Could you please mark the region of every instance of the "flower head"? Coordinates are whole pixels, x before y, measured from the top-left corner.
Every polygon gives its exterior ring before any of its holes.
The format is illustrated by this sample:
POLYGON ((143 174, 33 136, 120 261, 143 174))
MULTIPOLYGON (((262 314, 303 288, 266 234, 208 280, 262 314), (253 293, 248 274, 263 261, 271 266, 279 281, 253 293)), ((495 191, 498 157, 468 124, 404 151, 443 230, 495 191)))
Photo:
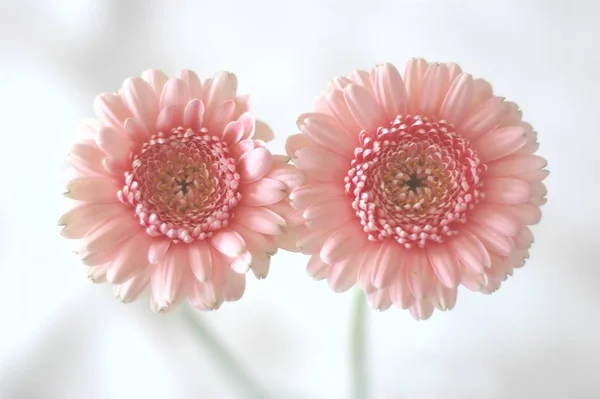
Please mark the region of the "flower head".
POLYGON ((223 301, 239 300, 245 289, 245 271, 252 270, 259 279, 267 276, 271 257, 279 246, 289 246, 284 235, 288 218, 296 213, 287 200, 288 191, 302 183, 302 174, 288 163, 289 157, 272 155, 264 144, 274 136, 268 125, 256 120, 250 110, 250 96, 237 95, 237 77, 231 73, 222 72, 202 83, 194 72, 183 70, 170 80, 160 71, 148 70, 139 77, 128 78, 117 93, 99 95, 93 104, 98 119, 84 122, 82 139, 74 145, 69 155, 73 178, 67 184, 66 196, 76 201, 75 206, 59 220, 64 237, 82 240, 81 254, 83 262, 90 267, 90 277, 96 281, 108 281, 115 284, 115 293, 124 303, 133 300, 149 285, 151 290, 151 304, 154 310, 167 310, 186 296, 199 309, 216 309, 223 301))
POLYGON ((294 230, 301 252, 311 255, 307 268, 310 275, 317 279, 326 279, 333 290, 341 292, 357 283, 367 294, 371 304, 380 311, 394 305, 408 309, 416 319, 427 319, 435 308, 446 310, 455 306, 458 285, 462 284, 472 290, 488 293, 494 292, 514 269, 523 265, 533 238, 529 226, 539 222, 546 192, 542 181, 547 175, 545 160, 534 154, 538 147, 536 136, 530 125, 522 121, 517 105, 494 95, 489 83, 465 73, 455 64, 428 63, 420 58, 409 61, 404 79, 392 64, 377 65, 369 72, 359 70, 333 80, 325 94, 318 96, 314 112, 301 115, 297 124, 302 133, 288 137, 287 152, 306 176, 303 186, 294 189, 290 197, 295 208, 302 210, 307 224, 294 230))

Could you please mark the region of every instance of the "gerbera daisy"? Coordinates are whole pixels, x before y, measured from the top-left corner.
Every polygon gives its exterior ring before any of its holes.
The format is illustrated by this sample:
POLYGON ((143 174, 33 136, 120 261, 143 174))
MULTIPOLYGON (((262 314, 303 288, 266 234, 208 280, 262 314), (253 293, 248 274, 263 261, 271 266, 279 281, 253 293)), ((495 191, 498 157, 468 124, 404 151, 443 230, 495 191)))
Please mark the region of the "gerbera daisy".
POLYGON ((69 155, 72 178, 67 184, 66 196, 75 201, 75 206, 60 219, 63 237, 82 240, 80 253, 83 263, 90 267, 89 276, 96 281, 108 281, 114 284, 117 297, 124 302, 133 301, 148 285, 151 290, 151 308, 162 312, 186 297, 199 309, 216 309, 224 301, 238 301, 245 289, 245 274, 250 268, 259 279, 267 276, 271 256, 278 250, 278 237, 286 230, 286 219, 293 212, 286 194, 302 182, 302 174, 288 163, 289 157, 272 155, 264 144, 274 136, 266 123, 256 121, 250 110, 250 97, 237 94, 237 77, 229 72, 221 72, 203 83, 193 71, 183 70, 170 80, 161 71, 147 70, 141 76, 127 79, 119 91, 99 95, 93 104, 98 119, 83 123, 83 138, 74 145, 69 155))
POLYGON ((368 295, 369 302, 380 311, 393 305, 408 309, 416 319, 427 319, 435 308, 446 310, 454 307, 459 283, 477 292, 492 293, 518 267, 523 265, 533 238, 529 225, 539 223, 546 190, 541 181, 547 176, 546 160, 534 154, 538 147, 535 133, 530 125, 522 121, 517 105, 493 94, 490 84, 465 73, 455 64, 429 63, 421 59, 413 59, 408 64, 404 77, 390 64, 378 65, 369 72, 358 70, 348 76, 333 79, 325 93, 317 98, 314 112, 301 115, 297 123, 301 133, 288 137, 287 150, 293 161, 306 175, 305 184, 291 193, 292 206, 302 211, 307 224, 296 230, 298 245, 303 253, 312 255, 307 265, 308 273, 316 279, 327 279, 331 289, 341 292, 357 283, 368 295))

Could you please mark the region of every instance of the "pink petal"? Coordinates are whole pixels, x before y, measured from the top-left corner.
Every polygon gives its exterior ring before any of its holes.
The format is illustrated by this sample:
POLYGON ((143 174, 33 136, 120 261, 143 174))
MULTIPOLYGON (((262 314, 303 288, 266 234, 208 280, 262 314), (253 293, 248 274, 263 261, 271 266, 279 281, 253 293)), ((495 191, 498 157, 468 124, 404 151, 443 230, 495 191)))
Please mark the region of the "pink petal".
POLYGON ((242 155, 249 152, 254 149, 254 144, 253 140, 247 139, 239 142, 232 147, 230 149, 230 156, 235 159, 239 159, 242 155))
POLYGON ((254 137, 256 130, 256 120, 253 114, 249 112, 246 112, 239 116, 238 120, 243 126, 243 139, 247 139, 251 138, 255 139, 259 139, 258 137, 254 137))
POLYGON ((352 138, 357 137, 361 129, 348 107, 345 97, 344 92, 340 90, 335 90, 327 93, 327 101, 332 113, 336 118, 339 124, 348 132, 348 136, 352 138))
POLYGON ((104 168, 106 172, 113 176, 117 176, 122 177, 129 167, 126 163, 117 161, 116 159, 107 157, 108 158, 103 159, 102 163, 104 168))
POLYGON ((285 219, 287 227, 295 227, 300 226, 305 224, 305 220, 303 216, 303 211, 295 209, 290 205, 288 201, 280 201, 280 202, 273 204, 265 206, 265 208, 269 209, 281 216, 285 219))
POLYGON ((65 196, 72 199, 80 201, 96 203, 115 203, 119 201, 117 195, 118 187, 115 181, 109 178, 97 176, 81 177, 72 180, 67 183, 65 196))
POLYGON ((123 215, 126 211, 124 207, 120 204, 105 204, 85 203, 74 208, 67 212, 59 219, 58 224, 65 227, 61 231, 61 235, 67 238, 83 238, 89 232, 100 226, 103 223, 119 215, 123 215))
MULTIPOLYGON (((411 291, 408 286, 407 281, 403 278, 396 278, 392 283, 389 288, 389 295, 391 300, 394 305, 400 308, 405 309, 409 308, 413 303, 415 299, 411 291)), ((399 276, 404 275, 405 273, 404 263, 401 268, 399 268, 397 272, 399 276)))
POLYGON ((314 254, 320 252, 325 242, 329 237, 330 233, 326 231, 317 230, 305 228, 304 229, 300 228, 297 233, 297 246, 302 254, 314 254))
POLYGON ((355 285, 359 266, 362 261, 362 257, 359 253, 358 256, 352 257, 333 265, 330 270, 327 278, 329 287, 336 293, 340 293, 346 291, 355 285))
POLYGON ((488 164, 488 168, 486 171, 486 176, 491 177, 515 177, 528 182, 540 181, 547 176, 547 171, 541 170, 547 165, 547 161, 542 157, 535 155, 514 154, 495 161, 488 164))
POLYGON ((436 284, 434 298, 435 304, 434 302, 435 307, 442 311, 446 311, 451 310, 455 306, 457 298, 457 290, 455 287, 451 288, 447 288, 441 284, 436 284))
POLYGON ((342 182, 350 167, 350 160, 319 147, 305 147, 296 152, 296 158, 294 162, 298 168, 304 172, 307 177, 313 179, 324 182, 342 182))
POLYGON ((378 240, 377 242, 369 242, 361 251, 364 255, 362 262, 361 262, 357 276, 357 284, 363 291, 367 292, 371 292, 377 289, 372 285, 372 281, 375 267, 376 266, 374 260, 380 250, 381 244, 378 240))
POLYGON ((157 264, 163 261, 172 242, 170 239, 159 238, 154 240, 150 247, 148 254, 148 259, 151 264, 157 264))
POLYGON ((163 262, 157 265, 152 273, 150 285, 152 290, 152 296, 160 307, 167 307, 178 302, 184 295, 184 283, 187 279, 189 271, 189 265, 186 250, 186 245, 180 244, 178 245, 173 245, 169 250, 163 262))
POLYGON ((326 202, 332 199, 345 197, 345 192, 341 186, 325 183, 315 183, 304 185, 293 190, 290 196, 291 204, 297 209, 305 209, 312 205, 326 202))
POLYGON ((192 100, 197 99, 202 100, 202 84, 200 79, 196 73, 190 70, 181 70, 175 74, 175 77, 178 78, 185 83, 188 88, 189 93, 192 100))
POLYGON ((491 85, 486 81, 482 79, 473 79, 473 96, 471 97, 471 101, 468 108, 471 113, 474 110, 484 102, 490 99, 493 95, 493 91, 491 85))
POLYGON ((471 75, 467 74, 461 74, 451 85, 442 103, 440 111, 440 118, 448 121, 456 126, 461 122, 468 109, 473 93, 473 79, 471 75))
POLYGON ((406 254, 404 248, 395 241, 391 239, 387 239, 382 244, 373 262, 373 267, 371 281, 374 287, 381 289, 389 287, 393 282, 398 270, 404 269, 404 263, 406 260, 406 254))
POLYGON ((236 104, 236 115, 241 115, 244 113, 248 112, 251 108, 252 104, 252 100, 251 95, 247 94, 242 94, 244 95, 237 95, 234 100, 236 104))
POLYGON ((499 127, 509 127, 520 126, 522 121, 522 111, 520 111, 518 105, 513 102, 506 101, 508 108, 505 117, 499 127))
POLYGON ((461 271, 461 284, 468 288, 468 289, 476 292, 480 292, 487 283, 487 278, 484 273, 476 273, 471 270, 467 268, 463 268, 461 271))
POLYGON ((280 181, 269 178, 264 178, 255 182, 241 186, 240 190, 242 197, 240 204, 251 206, 262 206, 276 203, 282 200, 286 195, 286 186, 280 181))
POLYGON ((234 145, 240 141, 243 135, 243 125, 238 121, 232 121, 227 124, 223 130, 223 139, 230 147, 234 145))
POLYGON ((229 227, 241 235, 244 240, 247 249, 253 253, 259 255, 259 257, 266 257, 271 256, 277 253, 277 246, 272 236, 265 235, 256 231, 236 223, 231 223, 229 227))
POLYGON ((251 266, 251 270, 257 279, 265 279, 268 275, 270 267, 270 258, 256 258, 253 254, 253 262, 251 266))
POLYGON ((515 236, 521 227, 521 223, 510 212, 510 208, 484 203, 478 205, 469 215, 469 219, 473 220, 480 224, 484 225, 491 228, 504 235, 511 236, 515 236))
POLYGON ((343 198, 331 199, 330 201, 313 205, 304 210, 303 215, 306 220, 306 225, 310 228, 332 231, 338 229, 351 221, 356 221, 356 217, 354 211, 352 210, 350 198, 343 198))
POLYGON ((514 243, 512 239, 490 228, 473 222, 470 222, 467 227, 484 245, 489 250, 499 255, 508 256, 514 249, 514 243))
POLYGON ((449 288, 456 288, 460 279, 460 269, 459 264, 451 250, 443 245, 436 245, 434 244, 427 247, 428 256, 432 267, 439 281, 445 286, 449 288))
POLYGON ((420 114, 431 117, 437 116, 438 112, 446 94, 450 83, 449 80, 449 73, 446 65, 435 63, 429 66, 424 75, 421 85, 419 100, 419 108, 420 114))
POLYGON ((100 148, 119 163, 125 163, 129 160, 129 156, 131 153, 131 147, 128 138, 121 132, 109 127, 103 127, 98 134, 97 141, 100 148))
POLYGON ((225 255, 229 256, 234 258, 240 256, 246 252, 246 248, 245 243, 242 237, 236 232, 230 229, 224 229, 217 231, 214 235, 209 241, 211 245, 225 255))
POLYGON ((513 215, 521 224, 526 225, 534 225, 540 222, 542 215, 541 211, 539 207, 532 203, 524 203, 519 205, 509 206, 502 206, 506 213, 513 215))
POLYGON ((405 73, 405 83, 408 99, 408 112, 411 114, 417 114, 422 81, 429 64, 424 59, 411 59, 407 65, 405 73))
POLYGON ((166 134, 171 132, 171 130, 182 125, 183 119, 183 109, 179 106, 169 106, 162 109, 157 119, 156 132, 161 132, 166 134))
POLYGON ((520 249, 529 249, 532 244, 534 240, 533 234, 531 230, 527 227, 523 227, 517 235, 513 239, 515 243, 515 246, 520 249))
MULTIPOLYGON (((282 164, 272 168, 271 171, 265 176, 268 178, 277 180, 283 183, 288 190, 296 189, 302 185, 304 181, 304 174, 298 169, 293 165, 286 164, 282 164)), ((276 157, 274 155, 274 161, 276 161, 276 157)))
POLYGON ((518 249, 517 245, 517 250, 511 254, 509 258, 509 262, 511 266, 512 269, 519 268, 525 265, 526 262, 529 257, 529 250, 527 249, 518 249))
POLYGON ((188 252, 189 262, 192 272, 199 281, 203 282, 207 281, 211 278, 212 270, 212 263, 211 252, 208 243, 203 240, 197 240, 188 245, 188 252))
POLYGON ((490 132, 498 127, 502 121, 507 111, 508 107, 507 103, 504 103, 500 97, 493 97, 484 102, 470 112, 455 129, 463 136, 469 140, 473 141, 484 134, 490 132))
POLYGON ((245 291, 246 285, 246 278, 243 274, 236 273, 226 268, 226 283, 224 289, 224 299, 227 301, 236 301, 240 299, 243 295, 245 291))
POLYGON ((473 148, 479 156, 480 160, 487 163, 488 162, 505 157, 515 152, 526 144, 527 140, 524 134, 524 130, 519 127, 507 127, 485 134, 471 143, 473 148))
POLYGON ((203 125, 204 117, 204 105, 201 100, 196 98, 190 101, 186 106, 184 110, 183 119, 184 126, 198 132, 203 125))
POLYGON ((264 234, 273 235, 282 234, 286 226, 285 220, 276 213, 268 209, 257 207, 237 206, 234 211, 234 221, 250 229, 264 234))
POLYGON ((449 245, 457 259, 466 267, 473 271, 475 273, 483 273, 485 268, 490 267, 491 263, 490 257, 487 250, 480 240, 468 231, 464 229, 457 235, 449 240, 449 245))
POLYGON ((177 107, 182 110, 187 104, 190 100, 190 94, 189 89, 185 82, 180 79, 174 78, 170 78, 167 82, 164 87, 162 93, 160 97, 160 108, 163 110, 168 107, 177 107))
POLYGON ((95 98, 93 107, 96 115, 105 125, 113 127, 117 129, 122 129, 125 119, 132 117, 131 113, 119 95, 104 93, 95 98))
POLYGON ((270 129, 269 125, 264 122, 257 120, 256 119, 255 126, 255 131, 252 137, 256 139, 259 139, 263 141, 268 142, 272 141, 275 137, 275 135, 271 128, 270 129))
POLYGON ((338 125, 336 119, 330 116, 319 114, 315 114, 318 116, 305 117, 301 116, 298 121, 299 128, 308 139, 314 143, 326 149, 328 149, 346 158, 352 158, 354 150, 357 143, 352 141, 348 140, 346 132, 338 125))
POLYGON ((279 155, 273 154, 274 164, 280 164, 280 166, 284 165, 289 163, 291 159, 289 156, 285 155, 279 155))
POLYGON ((159 101, 151 86, 144 80, 138 77, 135 77, 126 79, 123 85, 123 96, 126 104, 132 112, 133 116, 143 123, 148 130, 154 129, 159 111, 159 101))
POLYGON ((314 254, 309 260, 307 266, 307 272, 309 276, 316 280, 321 280, 328 277, 331 267, 331 266, 327 264, 320 258, 319 254, 314 254))
POLYGON ((386 63, 377 67, 374 80, 375 91, 380 104, 384 107, 388 120, 393 120, 397 115, 406 113, 408 98, 405 85, 401 76, 397 69, 392 64, 386 63))
POLYGON ((159 98, 163 90, 164 86, 168 80, 168 78, 163 72, 156 70, 145 70, 141 75, 142 79, 146 81, 154 91, 156 96, 159 98))
POLYGON ((350 84, 344 90, 344 95, 348 108, 356 121, 361 128, 369 132, 375 132, 379 126, 383 125, 385 120, 385 116, 382 108, 365 88, 355 84, 350 84))
POLYGON ((367 299, 370 304, 375 310, 379 311, 383 311, 388 309, 392 304, 390 296, 387 290, 379 290, 371 293, 367 295, 367 299))
POLYGON ((489 280, 490 280, 487 285, 493 285, 489 283, 496 282, 497 287, 494 287, 497 289, 502 281, 506 281, 507 275, 512 274, 513 269, 509 258, 505 256, 500 256, 493 254, 492 257, 492 267, 486 271, 486 274, 489 280))
POLYGON ((222 103, 226 101, 235 99, 237 90, 238 83, 236 75, 225 71, 221 71, 210 80, 205 88, 204 97, 204 102, 206 106, 207 113, 210 114, 222 103))
POLYGON ((518 179, 510 178, 490 178, 485 180, 483 188, 487 201, 494 203, 511 205, 523 203, 529 201, 532 193, 532 186, 528 183, 518 179))
POLYGON ((302 134, 295 134, 288 137, 286 141, 286 154, 291 157, 295 158, 298 151, 303 148, 311 145, 310 140, 302 134))
POLYGON ((367 243, 367 240, 364 232, 360 224, 357 222, 355 223, 351 223, 336 231, 327 238, 320 252, 322 259, 329 264, 334 265, 343 261, 350 257, 356 256, 367 243))
MULTIPOLYGON (((119 251, 119 248, 111 248, 111 249, 92 252, 88 251, 84 248, 80 253, 82 255, 81 259, 82 263, 88 266, 99 266, 109 264, 114 259, 116 255, 119 251)), ((105 271, 108 270, 108 266, 107 266, 105 271)))
MULTIPOLYGON (((150 132, 141 122, 136 119, 132 118, 125 119, 124 129, 131 143, 132 148, 134 151, 138 151, 143 143, 147 142, 150 138, 150 132)), ((153 130, 154 133, 154 127, 153 130)))
POLYGON ((222 137, 224 132, 225 127, 234 120, 235 106, 236 108, 234 100, 227 100, 216 107, 208 119, 206 126, 211 134, 218 135, 216 136, 222 137))
POLYGON ((273 160, 272 156, 268 150, 263 148, 256 148, 242 155, 238 161, 237 170, 241 177, 241 183, 251 183, 264 177, 269 171, 273 164, 273 160))
POLYGON ((320 93, 315 97, 313 109, 315 110, 315 112, 333 116, 333 115, 329 106, 327 102, 327 95, 324 93, 320 93))
POLYGON ((411 249, 409 255, 411 256, 406 259, 406 277, 409 288, 416 300, 423 300, 433 289, 436 279, 426 251, 424 249, 411 249))
POLYGON ((526 145, 516 152, 519 154, 531 155, 535 153, 539 148, 539 144, 537 141, 537 133, 531 129, 530 125, 524 123, 520 124, 525 128, 526 134, 528 141, 526 145))
POLYGON ((130 303, 137 299, 142 292, 148 287, 152 268, 148 267, 146 269, 125 282, 119 285, 114 286, 115 295, 117 299, 124 303, 130 303))
POLYGON ((110 267, 107 271, 106 276, 109 281, 114 284, 119 284, 125 282, 134 276, 143 272, 149 265, 148 256, 148 252, 151 242, 151 237, 144 232, 138 229, 138 233, 123 243, 115 258, 111 262, 110 267))
POLYGON ((68 155, 68 160, 70 164, 80 172, 87 175, 92 175, 97 174, 102 175, 106 175, 106 171, 103 166, 102 161, 106 154, 94 144, 84 144, 78 143, 72 146, 70 153, 68 155))
POLYGON ((298 248, 296 243, 297 239, 296 235, 294 231, 288 231, 284 234, 274 236, 277 246, 282 249, 291 252, 299 252, 299 248, 298 248))
POLYGON ((342 90, 347 86, 353 83, 349 78, 342 76, 338 76, 334 78, 329 82, 328 86, 328 90, 331 91, 338 90, 342 90))
POLYGON ((211 279, 205 282, 199 281, 192 285, 190 294, 190 302, 196 307, 203 310, 210 310, 219 308, 224 299, 224 292, 226 283, 225 276, 227 266, 222 256, 217 250, 211 250, 212 266, 212 274, 211 279))
POLYGON ((543 183, 539 182, 537 183, 533 183, 531 186, 531 190, 530 201, 534 204, 538 206, 540 206, 546 203, 546 199, 545 198, 547 194, 547 189, 546 187, 543 183))
POLYGON ((230 263, 230 267, 235 273, 244 274, 249 270, 251 265, 253 261, 253 258, 250 252, 246 251, 238 256, 230 263))
POLYGON ((412 316, 417 320, 427 320, 433 313, 434 308, 432 304, 427 300, 417 300, 410 306, 409 310, 412 316))
POLYGON ((126 240, 142 231, 142 227, 136 222, 132 215, 124 214, 109 220, 93 231, 89 233, 89 235, 85 237, 85 246, 88 251, 93 252, 110 248, 126 240))
POLYGON ((445 64, 448 69, 449 73, 449 81, 451 85, 462 73, 462 70, 458 64, 454 63, 447 63, 445 64))
POLYGON ((368 90, 373 97, 375 94, 373 86, 371 81, 371 77, 369 73, 365 71, 361 70, 353 70, 348 76, 351 82, 363 87, 368 90))

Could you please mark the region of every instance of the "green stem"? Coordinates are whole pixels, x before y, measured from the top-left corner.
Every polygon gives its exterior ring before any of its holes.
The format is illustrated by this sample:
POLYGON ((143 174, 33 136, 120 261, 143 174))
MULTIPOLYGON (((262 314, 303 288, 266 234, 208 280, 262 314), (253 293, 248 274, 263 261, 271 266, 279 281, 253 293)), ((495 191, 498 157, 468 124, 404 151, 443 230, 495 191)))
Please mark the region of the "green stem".
POLYGON ((233 355, 221 344, 207 325, 198 317, 194 308, 190 304, 181 305, 184 324, 193 331, 198 339, 211 354, 220 367, 224 374, 238 390, 240 394, 240 398, 253 399, 269 399, 270 395, 261 388, 258 385, 235 359, 233 355))
POLYGON ((352 364, 351 376, 352 390, 351 394, 353 399, 367 399, 368 384, 367 379, 366 339, 366 325, 365 321, 366 309, 366 299, 362 290, 357 290, 355 298, 351 331, 351 342, 352 364))

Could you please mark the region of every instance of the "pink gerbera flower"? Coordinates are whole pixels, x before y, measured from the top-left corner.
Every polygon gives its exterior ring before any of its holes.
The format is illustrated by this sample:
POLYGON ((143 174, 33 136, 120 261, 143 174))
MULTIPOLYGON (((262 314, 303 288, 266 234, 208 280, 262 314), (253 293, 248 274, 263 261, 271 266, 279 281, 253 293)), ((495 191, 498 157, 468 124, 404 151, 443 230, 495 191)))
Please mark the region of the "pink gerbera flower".
POLYGON ((308 273, 316 279, 327 278, 331 289, 345 291, 356 283, 367 293, 371 304, 380 311, 394 305, 408 309, 416 319, 427 319, 435 308, 446 310, 455 306, 458 284, 486 293, 495 291, 514 269, 523 265, 533 238, 528 226, 539 222, 546 189, 541 181, 547 176, 546 160, 534 154, 538 147, 536 136, 530 125, 522 121, 517 105, 494 95, 489 83, 465 73, 455 64, 428 63, 420 58, 409 61, 404 78, 391 64, 378 65, 369 72, 359 70, 333 80, 325 94, 318 97, 314 112, 301 115, 297 123, 302 133, 288 138, 287 149, 294 162, 306 175, 304 185, 291 192, 292 206, 303 211, 307 225, 296 230, 297 242, 303 253, 312 255, 308 263, 308 273))
POLYGON ((274 136, 267 124, 256 121, 250 110, 249 96, 236 95, 237 77, 224 71, 202 83, 194 72, 183 70, 170 80, 162 72, 150 70, 137 77, 127 79, 120 90, 113 94, 106 93, 95 98, 94 109, 98 119, 84 123, 84 138, 73 146, 69 158, 74 178, 68 182, 66 196, 76 201, 76 205, 59 220, 63 236, 82 240, 81 258, 89 267, 92 280, 114 282, 116 296, 126 303, 134 299, 149 285, 151 289, 151 307, 161 312, 186 297, 199 309, 216 309, 224 301, 239 300, 245 289, 245 272, 250 268, 259 279, 267 276, 271 256, 278 250, 278 236, 286 229, 286 218, 294 211, 287 201, 287 192, 302 183, 302 174, 288 163, 289 157, 272 155, 264 144, 274 136))

